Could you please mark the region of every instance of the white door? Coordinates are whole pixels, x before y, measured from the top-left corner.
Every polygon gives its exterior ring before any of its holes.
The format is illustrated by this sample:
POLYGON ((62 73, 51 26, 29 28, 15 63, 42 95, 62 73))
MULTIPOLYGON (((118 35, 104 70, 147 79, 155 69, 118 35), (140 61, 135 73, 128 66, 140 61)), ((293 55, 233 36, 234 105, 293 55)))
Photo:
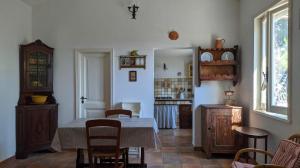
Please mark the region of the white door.
POLYGON ((110 107, 111 103, 111 55, 112 51, 90 50, 77 50, 76 53, 76 118, 101 118, 105 116, 104 112, 106 108, 110 107))

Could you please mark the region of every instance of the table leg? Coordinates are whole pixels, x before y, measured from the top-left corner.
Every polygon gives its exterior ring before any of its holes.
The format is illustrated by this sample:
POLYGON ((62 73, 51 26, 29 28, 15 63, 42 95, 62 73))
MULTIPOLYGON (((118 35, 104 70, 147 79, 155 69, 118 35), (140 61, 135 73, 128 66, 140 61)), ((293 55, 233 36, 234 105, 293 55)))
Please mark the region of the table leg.
POLYGON ((129 157, 128 159, 129 155, 129 148, 126 148, 125 159, 124 157, 125 160, 125 164, 126 162, 125 168, 127 168, 129 163, 129 157))
MULTIPOLYGON (((268 137, 269 136, 265 137, 265 151, 269 150, 268 149, 268 137)), ((265 162, 267 165, 267 155, 265 153, 265 162)))
POLYGON ((141 165, 143 168, 144 165, 145 159, 144 156, 145 158, 144 153, 144 147, 141 147, 141 165))
MULTIPOLYGON (((254 138, 254 147, 256 150, 257 146, 257 140, 258 139, 254 138)), ((256 160, 256 152, 254 152, 254 160, 256 160)))
POLYGON ((76 168, 84 168, 84 156, 83 149, 77 149, 77 153, 76 164, 76 168))

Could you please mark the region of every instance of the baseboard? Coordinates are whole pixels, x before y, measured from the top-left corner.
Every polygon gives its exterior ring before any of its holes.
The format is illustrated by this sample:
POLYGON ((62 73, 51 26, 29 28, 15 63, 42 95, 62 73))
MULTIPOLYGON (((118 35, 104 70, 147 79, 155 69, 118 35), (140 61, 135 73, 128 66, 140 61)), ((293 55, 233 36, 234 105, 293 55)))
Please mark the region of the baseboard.
POLYGON ((194 147, 194 151, 203 151, 203 147, 201 146, 197 146, 199 147, 194 147))
POLYGON ((12 156, 2 161, 0 161, 0 167, 5 166, 6 163, 12 161, 10 160, 15 160, 15 156, 12 156))

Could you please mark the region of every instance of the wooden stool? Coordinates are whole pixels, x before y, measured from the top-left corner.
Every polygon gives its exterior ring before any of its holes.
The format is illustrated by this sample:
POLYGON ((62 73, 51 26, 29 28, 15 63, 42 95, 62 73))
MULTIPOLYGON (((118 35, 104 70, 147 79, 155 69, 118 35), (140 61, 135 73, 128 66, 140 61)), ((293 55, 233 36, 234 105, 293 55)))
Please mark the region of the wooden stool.
MULTIPOLYGON (((243 136, 247 137, 248 139, 253 138, 254 140, 254 148, 257 148, 257 139, 264 139, 265 141, 265 151, 267 151, 268 145, 268 137, 269 133, 265 130, 260 129, 251 127, 236 127, 235 130, 238 133, 243 136)), ((254 160, 256 160, 256 152, 254 152, 254 160)), ((265 163, 267 163, 267 155, 265 155, 265 163)))

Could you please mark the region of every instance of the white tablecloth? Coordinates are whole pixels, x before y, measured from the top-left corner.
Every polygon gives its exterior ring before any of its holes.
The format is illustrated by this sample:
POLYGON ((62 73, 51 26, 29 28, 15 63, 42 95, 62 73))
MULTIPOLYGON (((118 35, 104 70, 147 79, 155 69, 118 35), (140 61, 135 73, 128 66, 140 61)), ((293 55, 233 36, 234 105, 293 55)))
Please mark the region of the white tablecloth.
POLYGON ((176 119, 178 111, 178 105, 155 105, 154 113, 155 119, 157 123, 159 128, 176 128, 176 119))
MULTIPOLYGON (((150 118, 117 118, 113 120, 120 120, 122 125, 121 132, 121 147, 136 147, 153 148, 157 148, 159 144, 159 139, 157 135, 158 131, 157 125, 154 119, 150 118)), ((53 140, 51 146, 54 150, 58 151, 62 151, 64 149, 86 149, 87 147, 86 142, 86 138, 85 123, 88 119, 81 119, 79 120, 75 120, 57 129, 53 140)), ((101 129, 103 128, 98 128, 101 129)))

